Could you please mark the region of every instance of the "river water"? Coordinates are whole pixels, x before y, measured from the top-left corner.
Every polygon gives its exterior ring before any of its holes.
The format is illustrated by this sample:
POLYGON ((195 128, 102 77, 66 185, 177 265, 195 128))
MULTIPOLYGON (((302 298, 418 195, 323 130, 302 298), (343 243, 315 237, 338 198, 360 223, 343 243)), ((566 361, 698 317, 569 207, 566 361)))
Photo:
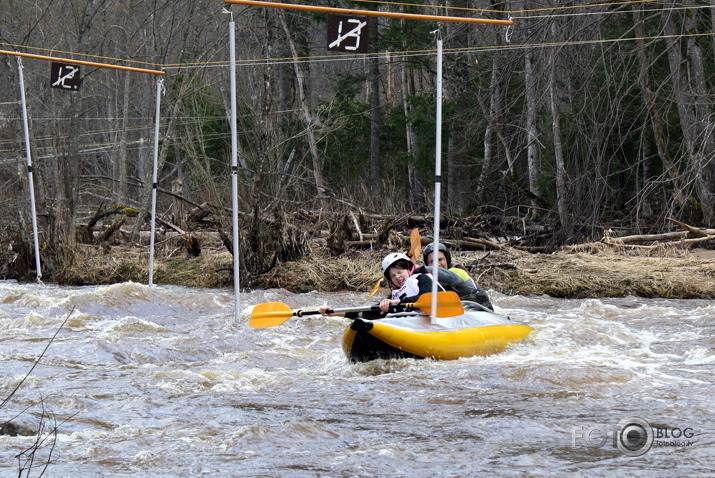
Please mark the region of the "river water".
POLYGON ((294 294, 281 290, 252 291, 240 295, 245 316, 235 321, 232 291, 132 284, 74 288, 0 281, 0 401, 17 392, 0 409, 0 424, 8 420, 21 427, 19 436, 0 435, 0 476, 39 476, 49 460, 44 476, 104 476, 165 477, 208 475, 251 477, 469 477, 485 471, 501 476, 698 476, 711 475, 715 462, 715 424, 712 398, 715 394, 715 302, 694 300, 649 300, 634 298, 574 300, 489 294, 498 311, 535 327, 530 337, 501 354, 442 362, 410 359, 351 364, 344 358, 340 344, 345 318, 294 318, 275 328, 249 329, 246 314, 255 303, 285 301, 291 308, 329 304, 335 307, 363 306, 366 294, 294 294), (648 446, 621 438, 620 430, 640 424, 651 442, 648 446), (30 375, 24 378, 55 334, 55 338, 30 375), (23 430, 41 426, 40 435, 22 435, 23 430))

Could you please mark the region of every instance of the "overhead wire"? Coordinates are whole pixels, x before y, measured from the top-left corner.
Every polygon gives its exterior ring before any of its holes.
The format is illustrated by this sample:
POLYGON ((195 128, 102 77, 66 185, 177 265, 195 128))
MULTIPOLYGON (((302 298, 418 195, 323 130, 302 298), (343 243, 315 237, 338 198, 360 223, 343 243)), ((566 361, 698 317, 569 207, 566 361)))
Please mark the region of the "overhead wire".
MULTIPOLYGON (((383 5, 449 9, 454 9, 484 13, 496 13, 509 15, 545 12, 553 12, 549 15, 529 15, 511 18, 529 20, 546 17, 555 18, 567 16, 580 16, 631 13, 630 10, 612 10, 596 12, 574 11, 587 9, 630 5, 658 3, 663 0, 633 0, 614 2, 603 2, 580 5, 570 5, 508 11, 441 6, 402 2, 388 2, 373 0, 352 0, 357 2, 383 5)), ((714 36, 715 32, 687 33, 671 35, 661 35, 638 37, 607 38, 586 40, 573 40, 558 42, 547 42, 516 44, 502 44, 442 49, 444 54, 469 53, 503 50, 573 46, 591 44, 601 44, 645 40, 703 37, 714 36)), ((405 58, 423 56, 433 56, 436 50, 432 49, 422 50, 392 51, 362 54, 343 54, 315 55, 296 58, 292 57, 276 58, 256 58, 236 61, 238 66, 276 65, 288 63, 313 63, 343 61, 364 61, 373 57, 405 58)), ((163 64, 80 53, 0 42, 0 44, 8 47, 28 49, 117 62, 130 62, 169 70, 173 69, 223 67, 229 66, 227 61, 178 63, 174 64, 163 64)), ((688 7, 670 6, 658 9, 638 10, 642 12, 671 11, 686 9, 698 9, 713 8, 715 5, 700 5, 688 7)), ((84 134, 95 134, 118 133, 121 129, 112 129, 104 131, 88 132, 84 134)), ((40 141, 53 139, 51 138, 35 138, 40 141)), ((137 127, 128 129, 145 129, 146 127, 137 127)), ((192 124, 187 121, 180 124, 185 125, 192 124)), ((0 140, 0 145, 7 142, 0 140)))
MULTIPOLYGON (((385 5, 410 6, 429 8, 458 9, 468 11, 506 14, 515 19, 531 20, 546 17, 600 15, 628 13, 624 11, 611 10, 602 12, 556 13, 561 11, 580 10, 589 8, 621 6, 625 5, 654 3, 662 0, 634 0, 548 7, 534 9, 512 10, 505 11, 459 7, 440 6, 401 2, 381 2, 374 0, 353 0, 358 2, 385 5), (545 11, 553 12, 549 15, 514 17, 514 14, 534 13, 545 11)), ((328 62, 368 59, 375 56, 380 57, 387 55, 399 57, 405 57, 432 55, 436 50, 429 49, 413 51, 396 51, 361 54, 315 55, 297 58, 272 58, 237 60, 237 66, 274 65, 287 63, 328 62)), ((76 55, 91 58, 122 63, 128 62, 165 69, 227 67, 228 61, 173 63, 167 64, 123 59, 114 57, 85 54, 73 52, 0 42, 4 46, 59 53, 72 56, 76 55)), ((503 44, 490 46, 450 49, 444 49, 446 53, 474 51, 508 50, 527 46, 503 44)), ((602 43, 633 40, 667 38, 673 38, 673 36, 658 36, 654 37, 642 38, 635 37, 586 41, 590 43, 602 43)), ((713 8, 713 4, 689 7, 680 7, 672 6, 662 9, 640 10, 646 12, 657 11, 702 8, 713 8)), ((584 43, 584 41, 530 44, 528 47, 564 46, 569 44, 576 45, 584 43)), ((708 36, 709 34, 684 34, 679 36, 708 36)))
MULTIPOLYGON (((663 0, 626 0, 614 2, 598 2, 581 5, 567 5, 515 10, 499 10, 435 5, 407 2, 389 2, 374 0, 352 0, 359 3, 364 3, 393 6, 403 6, 450 10, 460 10, 469 12, 507 15, 515 20, 533 20, 547 18, 600 15, 609 15, 631 13, 624 10, 611 10, 595 12, 584 12, 585 9, 623 6, 637 4, 661 3, 663 0), (550 12, 548 15, 526 15, 524 14, 550 12), (576 13, 570 13, 575 10, 581 10, 576 13)), ((237 66, 276 65, 291 62, 330 62, 360 59, 368 59, 375 56, 394 55, 400 55, 404 57, 434 54, 435 50, 419 50, 417 51, 395 51, 378 53, 315 55, 298 58, 260 58, 237 60, 237 66)), ((137 60, 131 60, 108 56, 103 56, 0 42, 1 45, 18 49, 26 49, 95 59, 120 63, 131 63, 169 70, 174 69, 224 67, 228 66, 228 61, 169 63, 164 64, 137 60)), ((671 11, 687 9, 691 10, 696 9, 714 8, 715 5, 696 5, 694 6, 669 6, 658 9, 641 10, 641 12, 671 11)), ((470 49, 469 51, 512 49, 511 45, 506 44, 470 49)), ((548 43, 529 45, 533 46, 553 46, 548 43)), ((690 34, 685 36, 707 36, 707 34, 690 34)), ((605 42, 612 41, 622 41, 622 39, 605 40, 605 42)), ((569 43, 558 43, 560 47, 569 43)), ((670 38, 669 36, 650 38, 670 38)), ((641 38, 628 38, 635 41, 641 38)), ((453 51, 463 51, 461 48, 453 51)))
MULTIPOLYGON (((512 20, 530 20, 548 18, 575 17, 582 16, 612 15, 625 14, 633 14, 632 10, 603 10, 605 11, 572 13, 561 13, 553 15, 538 15, 518 16, 512 17, 512 20)), ((643 9, 638 11, 640 13, 645 13, 669 11, 690 10, 713 8, 715 5, 700 5, 698 6, 688 6, 676 7, 643 9)), ((662 1, 660 0, 643 0, 643 2, 662 1)), ((642 3, 640 2, 626 2, 629 3, 642 3)))
MULTIPOLYGON (((605 39, 577 40, 518 44, 506 44, 453 48, 447 48, 442 51, 446 54, 483 52, 487 51, 572 46, 590 44, 600 44, 632 41, 714 36, 715 32, 687 33, 672 35, 662 35, 639 37, 628 37, 605 39)), ((435 55, 435 49, 395 51, 361 54, 345 54, 315 55, 296 58, 291 57, 279 58, 250 59, 237 61, 238 66, 275 65, 290 63, 311 63, 360 60, 364 61, 372 57, 404 58, 435 55)), ((632 4, 645 4, 658 2, 661 0, 637 0, 548 7, 543 8, 503 11, 457 7, 438 6, 403 2, 388 2, 372 0, 353 0, 357 2, 386 5, 409 6, 431 8, 456 8, 464 10, 479 12, 515 14, 531 13, 547 11, 554 12, 572 11, 576 9, 582 10, 587 8, 620 6, 632 4)), ((228 65, 227 61, 211 62, 200 62, 176 64, 163 64, 122 59, 114 57, 75 53, 73 52, 0 42, 1 45, 17 48, 24 48, 47 52, 54 52, 72 56, 77 55, 106 61, 129 62, 165 69, 224 67, 228 65)), ((553 14, 548 17, 629 13, 629 11, 610 10, 603 12, 586 12, 553 14)), ((642 12, 679 10, 686 8, 713 8, 713 4, 687 7, 670 6, 662 9, 639 10, 642 12)), ((87 135, 96 134, 119 133, 120 128, 101 131, 82 133, 87 135)), ((527 16, 514 18, 527 19, 536 19, 544 16, 527 16)), ((53 140, 49 138, 35 138, 39 141, 53 140)), ((181 121, 181 125, 189 125, 190 121, 181 121)), ((128 130, 145 129, 147 127, 135 127, 128 130)), ((7 142, 0 140, 0 145, 7 142)))
POLYGON ((10 47, 16 50, 21 49, 45 52, 51 55, 59 54, 74 57, 80 56, 78 57, 88 58, 110 62, 115 62, 118 64, 131 63, 139 65, 150 66, 158 69, 162 66, 157 63, 111 57, 74 52, 24 45, 20 45, 4 42, 0 42, 0 44, 6 47, 10 47))
MULTIPOLYGON (((618 9, 611 9, 603 11, 584 11, 590 8, 602 8, 624 6, 635 4, 648 4, 659 3, 663 0, 643 0, 595 3, 583 5, 571 5, 507 11, 444 6, 402 2, 388 2, 373 0, 352 0, 356 2, 395 6, 405 6, 444 10, 455 10, 480 13, 507 15, 513 20, 528 21, 546 18, 557 20, 559 18, 630 14, 632 10, 618 9)), ((527 49, 585 45, 683 38, 712 37, 714 32, 634 37, 610 38, 515 44, 501 44, 443 49, 443 54, 471 53, 491 51, 527 49)), ((370 58, 379 57, 405 58, 435 55, 436 49, 413 50, 381 52, 362 54, 343 54, 315 55, 296 58, 291 57, 277 58, 260 58, 237 60, 237 66, 242 67, 278 65, 289 63, 315 63, 349 61, 365 61, 370 58)), ((228 61, 194 62, 165 64, 73 52, 0 42, 0 44, 16 48, 34 50, 121 63, 131 63, 169 70, 200 68, 225 68, 229 65, 228 61)), ((669 6, 662 8, 639 9, 639 13, 659 12, 713 8, 715 5, 669 6)), ((116 146, 120 142, 99 142, 86 145, 79 154, 97 153, 116 146)), ((147 130, 150 126, 138 126, 123 129, 113 128, 82 133, 86 135, 112 134, 127 131, 147 130)), ((222 117, 183 117, 178 126, 187 126, 208 119, 226 119, 222 117)), ((128 150, 132 151, 147 142, 141 139, 129 141, 128 150)), ((228 133, 216 132, 203 137, 228 137, 228 133)), ((40 141, 58 140, 57 137, 34 138, 40 141)))
MULTIPOLYGON (((388 2, 373 0, 352 0, 358 2, 386 5, 413 6, 428 8, 458 9, 468 11, 507 14, 513 19, 528 20, 551 18, 632 13, 630 10, 612 10, 595 12, 561 13, 553 13, 549 15, 536 15, 512 16, 516 14, 535 13, 548 11, 553 12, 572 11, 577 9, 581 10, 589 8, 623 6, 635 4, 649 4, 662 2, 662 0, 627 0, 615 2, 602 2, 579 5, 556 6, 533 9, 511 10, 505 11, 429 5, 423 4, 399 2, 388 2)), ((370 58, 388 56, 402 58, 431 55, 435 55, 436 49, 408 51, 393 51, 359 54, 342 54, 314 55, 295 58, 291 57, 279 58, 259 58, 240 60, 236 61, 237 66, 275 65, 289 63, 314 63, 359 60, 366 60, 370 58)), ((666 35, 643 37, 632 37, 592 40, 577 40, 561 42, 545 42, 519 45, 505 44, 463 48, 443 49, 444 54, 453 53, 519 49, 524 48, 565 46, 592 43, 611 43, 627 41, 650 40, 674 38, 713 36, 712 32, 706 33, 686 33, 678 35, 666 35)), ((196 67, 224 67, 228 65, 227 61, 221 62, 169 64, 161 66, 166 69, 172 69, 196 67)), ((639 10, 644 13, 653 12, 674 11, 686 9, 696 9, 715 8, 715 5, 700 5, 692 7, 669 6, 664 8, 639 10)))

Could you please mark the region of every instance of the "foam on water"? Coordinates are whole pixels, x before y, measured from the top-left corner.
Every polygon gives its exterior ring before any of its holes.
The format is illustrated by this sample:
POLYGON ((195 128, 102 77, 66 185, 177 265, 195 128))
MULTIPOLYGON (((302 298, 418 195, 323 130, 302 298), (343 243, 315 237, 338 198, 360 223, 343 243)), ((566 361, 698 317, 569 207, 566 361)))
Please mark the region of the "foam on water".
MULTIPOLYGON (((671 450, 654 450, 638 459, 625 459, 615 450, 572 446, 571 427, 582 424, 614 424, 626 416, 640 416, 657 423, 696 428, 698 444, 714 442, 712 412, 715 304, 707 301, 677 301, 636 299, 571 300, 491 294, 498 311, 535 327, 531 335, 500 354, 445 362, 407 359, 350 364, 339 346, 347 319, 315 317, 294 318, 274 328, 251 329, 246 325, 253 305, 280 301, 292 308, 329 304, 334 307, 364 305, 365 294, 293 294, 282 290, 252 291, 241 294, 243 315, 234 319, 232 291, 129 284, 69 288, 0 282, 0 357, 3 361, 0 390, 6 391, 18 383, 72 309, 72 315, 26 383, 0 413, 0 421, 21 414, 35 421, 52 416, 59 424, 56 459, 49 469, 56 475, 192 476, 203 472, 230 476, 404 476, 408 475, 469 476, 485 471, 503 476, 571 474, 597 476, 646 472, 678 474, 671 450)), ((35 439, 0 436, 0 473, 16 474, 14 456, 35 439)), ((677 449, 684 463, 712 463, 712 446, 677 449)), ((686 471, 697 474, 702 469, 692 464, 686 471)))

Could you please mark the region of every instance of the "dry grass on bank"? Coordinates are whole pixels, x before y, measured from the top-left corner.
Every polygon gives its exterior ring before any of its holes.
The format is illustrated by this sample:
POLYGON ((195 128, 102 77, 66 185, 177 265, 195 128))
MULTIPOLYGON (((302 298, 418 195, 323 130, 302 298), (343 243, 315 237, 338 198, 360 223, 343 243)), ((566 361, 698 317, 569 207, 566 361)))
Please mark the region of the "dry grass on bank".
MULTIPOLYGON (((455 260, 468 268, 484 288, 509 294, 532 295, 547 295, 564 298, 639 296, 644 297, 715 299, 715 260, 710 251, 663 250, 642 254, 609 248, 591 252, 533 254, 511 249, 488 252, 454 252, 455 260)), ((256 275, 242 274, 242 286, 249 289, 282 288, 296 292, 317 291, 369 291, 380 276, 379 263, 386 250, 366 250, 350 251, 338 257, 330 257, 321 243, 313 243, 310 255, 294 262, 280 263, 268 272, 256 275)), ((232 256, 219 244, 204 245, 199 257, 188 257, 182 249, 166 245, 156 250, 154 283, 179 285, 191 287, 232 287, 232 256)), ((97 246, 81 245, 78 251, 76 264, 71 270, 63 271, 63 283, 86 284, 106 284, 127 281, 146 283, 148 278, 148 246, 115 246, 108 250, 97 246)))
POLYGON ((682 253, 672 256, 644 256, 610 252, 596 254, 559 252, 552 254, 535 254, 521 255, 513 261, 531 271, 524 271, 495 268, 484 271, 479 282, 486 288, 499 290, 508 294, 543 294, 564 298, 610 297, 633 296, 652 298, 715 298, 715 262, 704 259, 693 253, 682 253))

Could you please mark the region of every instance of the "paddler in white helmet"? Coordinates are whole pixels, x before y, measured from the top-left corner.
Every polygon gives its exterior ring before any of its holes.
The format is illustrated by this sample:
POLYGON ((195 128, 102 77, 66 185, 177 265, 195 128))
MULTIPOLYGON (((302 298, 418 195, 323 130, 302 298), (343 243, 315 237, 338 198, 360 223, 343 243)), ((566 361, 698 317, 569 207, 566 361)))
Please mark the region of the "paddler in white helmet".
MULTIPOLYGON (((426 270, 422 270, 418 271, 414 262, 406 255, 402 253, 390 253, 382 260, 382 273, 391 289, 391 294, 390 298, 383 299, 380 303, 380 308, 383 313, 387 313, 391 307, 401 304, 410 303, 414 303, 422 294, 432 292, 432 275, 426 270)), ((440 286, 437 288, 441 291, 446 290, 440 286)))
MULTIPOLYGON (((389 312, 391 308, 403 304, 414 303, 423 293, 432 293, 432 276, 427 270, 418 271, 414 262, 405 253, 390 253, 383 259, 381 267, 383 276, 391 290, 391 296, 380 301, 379 308, 383 315, 389 312)), ((327 313, 331 306, 325 305, 319 308, 321 315, 329 315, 333 316, 344 314, 327 313)), ((438 290, 442 291, 446 290, 442 286, 438 286, 438 290)))

